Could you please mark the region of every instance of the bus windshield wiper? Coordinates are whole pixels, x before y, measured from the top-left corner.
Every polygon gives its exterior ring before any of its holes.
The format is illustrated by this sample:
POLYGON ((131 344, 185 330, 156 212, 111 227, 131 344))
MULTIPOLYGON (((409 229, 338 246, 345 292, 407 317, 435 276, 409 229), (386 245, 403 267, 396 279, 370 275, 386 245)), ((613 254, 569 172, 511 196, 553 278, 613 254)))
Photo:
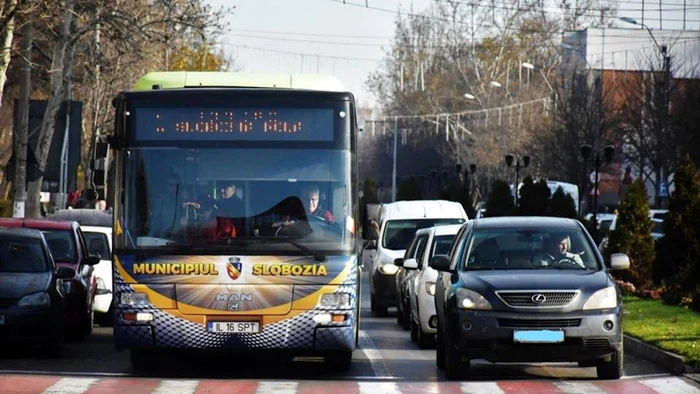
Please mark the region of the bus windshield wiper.
POLYGON ((244 237, 230 238, 230 240, 263 240, 267 242, 275 242, 282 241, 290 244, 294 246, 303 252, 310 256, 315 258, 318 262, 324 262, 328 259, 326 255, 318 251, 300 244, 292 239, 285 237, 268 237, 255 236, 251 237, 244 237))

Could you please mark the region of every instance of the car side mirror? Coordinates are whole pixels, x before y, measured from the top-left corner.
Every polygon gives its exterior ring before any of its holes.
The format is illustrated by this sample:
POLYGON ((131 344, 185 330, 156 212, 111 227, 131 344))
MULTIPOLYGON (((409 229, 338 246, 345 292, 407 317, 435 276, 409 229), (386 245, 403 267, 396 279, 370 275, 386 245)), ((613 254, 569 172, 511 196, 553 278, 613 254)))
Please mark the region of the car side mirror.
POLYGON ((83 259, 82 258, 81 264, 92 266, 96 265, 100 262, 100 258, 94 256, 90 256, 83 259))
POLYGON ((403 267, 404 265, 404 259, 402 258, 396 258, 394 261, 394 265, 398 266, 399 267, 403 267))
POLYGON ((369 226, 369 230, 367 235, 367 239, 371 241, 372 240, 378 240, 379 236, 378 232, 376 229, 376 222, 372 221, 371 221, 369 226))
POLYGON ((366 250, 376 250, 377 248, 377 244, 376 240, 367 240, 369 241, 364 241, 366 242, 365 247, 366 250))
POLYGON ((90 255, 91 257, 95 257, 99 259, 100 260, 104 259, 103 258, 103 256, 99 253, 91 253, 90 255))
POLYGON ((629 269, 630 265, 630 260, 628 255, 621 253, 615 253, 610 256, 610 271, 619 271, 629 269))
POLYGON ((403 263, 403 268, 409 270, 414 270, 418 268, 418 264, 416 259, 412 258, 410 259, 406 259, 403 263))
POLYGON ((74 269, 67 267, 58 267, 56 274, 57 278, 62 279, 71 279, 76 276, 75 275, 76 273, 74 269))
POLYGON ((440 254, 441 255, 436 255, 432 257, 429 263, 429 266, 437 271, 452 272, 450 268, 450 261, 448 256, 440 254))

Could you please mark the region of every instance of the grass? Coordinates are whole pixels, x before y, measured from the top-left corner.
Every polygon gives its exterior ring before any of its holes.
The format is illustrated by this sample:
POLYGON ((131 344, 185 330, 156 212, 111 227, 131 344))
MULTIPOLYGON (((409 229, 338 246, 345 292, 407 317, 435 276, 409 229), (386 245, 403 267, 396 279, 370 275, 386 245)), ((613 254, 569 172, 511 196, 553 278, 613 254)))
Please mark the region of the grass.
POLYGON ((626 334, 662 349, 686 357, 686 363, 700 368, 700 313, 681 307, 666 305, 659 300, 643 299, 633 296, 624 296, 624 303, 625 313, 623 321, 623 329, 626 334))

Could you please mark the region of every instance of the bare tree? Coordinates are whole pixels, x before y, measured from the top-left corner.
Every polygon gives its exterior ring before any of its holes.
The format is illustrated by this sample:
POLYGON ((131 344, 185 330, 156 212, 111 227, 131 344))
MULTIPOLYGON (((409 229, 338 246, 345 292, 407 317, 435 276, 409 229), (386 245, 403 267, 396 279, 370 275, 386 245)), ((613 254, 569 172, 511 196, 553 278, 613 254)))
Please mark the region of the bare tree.
MULTIPOLYGON (((48 104, 42 121, 37 150, 37 159, 41 168, 45 168, 47 162, 49 145, 52 139, 56 116, 62 102, 72 95, 72 82, 75 77, 73 70, 73 56, 86 46, 85 39, 100 30, 100 38, 108 41, 118 56, 143 46, 144 42, 164 44, 171 41, 173 31, 192 31, 204 36, 221 28, 223 10, 215 11, 199 0, 159 0, 137 5, 128 0, 108 1, 65 0, 58 2, 45 2, 45 15, 52 15, 43 19, 48 38, 50 51, 49 83, 48 104)), ((28 195, 27 216, 39 216, 39 195, 43 178, 29 184, 28 195)), ((100 101, 100 111, 106 111, 104 92, 102 98, 93 98, 100 101)), ((102 112, 103 120, 106 112, 102 112)))

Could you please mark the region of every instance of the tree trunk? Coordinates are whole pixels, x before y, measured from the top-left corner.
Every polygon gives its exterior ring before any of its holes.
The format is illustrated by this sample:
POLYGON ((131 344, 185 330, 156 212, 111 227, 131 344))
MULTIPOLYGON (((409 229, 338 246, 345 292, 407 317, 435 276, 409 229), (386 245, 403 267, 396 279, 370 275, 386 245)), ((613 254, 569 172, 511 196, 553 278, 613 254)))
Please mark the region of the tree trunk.
POLYGON ((5 0, 2 12, 3 16, 9 16, 6 23, 0 32, 0 107, 2 103, 2 95, 7 78, 6 73, 10 63, 11 57, 11 49, 15 26, 15 15, 18 3, 18 0, 5 0))
POLYGON ((27 187, 27 158, 29 127, 29 109, 31 89, 31 57, 33 37, 33 27, 31 21, 27 21, 22 29, 21 51, 22 57, 22 66, 20 82, 19 112, 20 116, 19 126, 14 129, 19 133, 13 140, 13 148, 15 152, 15 169, 14 180, 15 190, 13 212, 13 218, 26 218, 27 187))
MULTIPOLYGON (((63 23, 54 42, 50 81, 51 91, 41 125, 37 151, 36 155, 39 166, 42 170, 46 168, 49 150, 54 132, 56 116, 65 97, 65 84, 64 80, 71 77, 68 72, 70 68, 67 59, 67 53, 69 45, 74 6, 76 0, 64 0, 61 7, 65 10, 63 23)), ((40 217, 40 195, 43 176, 35 181, 29 183, 26 217, 40 217)))

